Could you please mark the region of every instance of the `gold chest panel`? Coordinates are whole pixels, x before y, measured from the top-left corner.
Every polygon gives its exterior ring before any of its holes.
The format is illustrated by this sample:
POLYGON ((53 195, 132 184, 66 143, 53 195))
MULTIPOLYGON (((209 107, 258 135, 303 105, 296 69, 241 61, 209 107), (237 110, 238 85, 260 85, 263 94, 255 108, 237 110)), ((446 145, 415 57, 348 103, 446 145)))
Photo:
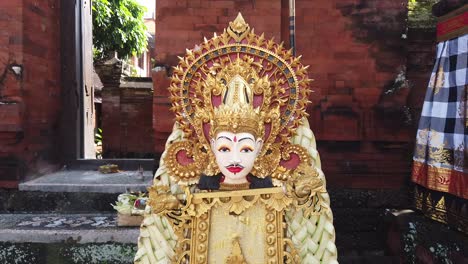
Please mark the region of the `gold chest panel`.
POLYGON ((282 188, 266 188, 262 189, 222 192, 198 193, 192 195, 191 200, 195 214, 188 219, 181 234, 184 234, 184 243, 180 243, 177 250, 179 254, 176 263, 211 263, 215 264, 236 263, 260 264, 269 263, 283 263, 285 259, 292 259, 295 252, 290 252, 292 247, 288 247, 292 241, 285 238, 284 210, 291 201, 284 193, 282 188))

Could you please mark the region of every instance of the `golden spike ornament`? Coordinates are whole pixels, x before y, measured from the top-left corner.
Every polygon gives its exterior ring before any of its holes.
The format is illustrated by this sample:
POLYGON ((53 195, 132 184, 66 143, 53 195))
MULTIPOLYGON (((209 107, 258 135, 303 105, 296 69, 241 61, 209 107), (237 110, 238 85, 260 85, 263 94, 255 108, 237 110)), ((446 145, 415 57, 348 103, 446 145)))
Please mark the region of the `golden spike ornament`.
POLYGON ((249 33, 250 29, 249 25, 246 23, 241 13, 239 11, 238 15, 235 20, 229 23, 229 26, 227 30, 228 34, 237 42, 239 42, 249 33))

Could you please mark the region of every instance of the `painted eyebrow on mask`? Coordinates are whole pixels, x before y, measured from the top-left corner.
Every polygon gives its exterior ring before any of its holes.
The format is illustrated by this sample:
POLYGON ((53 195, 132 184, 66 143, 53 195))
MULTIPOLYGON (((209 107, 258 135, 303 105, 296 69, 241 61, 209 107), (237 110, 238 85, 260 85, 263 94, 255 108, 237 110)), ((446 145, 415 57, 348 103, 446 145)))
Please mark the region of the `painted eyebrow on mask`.
POLYGON ((222 138, 226 139, 230 141, 231 141, 233 140, 228 137, 224 136, 219 136, 217 139, 217 140, 222 138))
POLYGON ((248 137, 243 137, 245 138, 241 138, 238 142, 240 142, 244 140, 250 139, 251 141, 255 142, 252 138, 248 137))

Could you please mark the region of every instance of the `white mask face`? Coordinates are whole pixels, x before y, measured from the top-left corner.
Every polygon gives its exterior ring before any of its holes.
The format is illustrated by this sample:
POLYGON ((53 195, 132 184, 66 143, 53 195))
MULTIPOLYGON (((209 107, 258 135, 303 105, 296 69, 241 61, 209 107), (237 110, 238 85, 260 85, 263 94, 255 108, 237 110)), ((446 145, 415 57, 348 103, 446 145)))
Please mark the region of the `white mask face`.
POLYGON ((220 170, 225 177, 224 183, 237 184, 247 182, 247 176, 253 168, 255 159, 260 152, 263 143, 261 139, 256 139, 251 133, 236 133, 238 134, 223 131, 217 134, 215 139, 211 139, 211 147, 216 159, 217 164, 220 170))

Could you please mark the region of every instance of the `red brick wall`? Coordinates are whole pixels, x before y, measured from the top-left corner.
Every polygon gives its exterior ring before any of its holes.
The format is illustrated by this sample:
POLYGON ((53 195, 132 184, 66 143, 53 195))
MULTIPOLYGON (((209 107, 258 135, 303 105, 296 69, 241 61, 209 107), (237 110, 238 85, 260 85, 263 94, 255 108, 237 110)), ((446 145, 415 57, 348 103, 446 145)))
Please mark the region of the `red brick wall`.
MULTIPOLYGON (((405 124, 402 108, 406 103, 408 90, 404 89, 390 96, 384 94, 392 85, 400 70, 406 66, 406 40, 402 38, 406 28, 407 0, 392 1, 372 0, 320 0, 316 1, 296 0, 296 32, 297 54, 303 56, 302 63, 310 65, 310 77, 316 80, 312 85, 315 92, 311 97, 312 103, 309 108, 311 126, 316 134, 328 183, 333 186, 372 188, 397 188, 402 186, 409 175, 413 136, 411 127, 405 124)), ((180 0, 174 1, 158 0, 156 22, 157 31, 156 51, 158 64, 168 68, 177 64, 176 56, 182 56, 187 49, 202 41, 204 36, 211 37, 213 31, 220 32, 241 11, 245 19, 257 33, 265 32, 266 36, 288 43, 288 1, 275 0, 239 1, 213 1, 202 0, 196 1, 180 0)), ((173 116, 169 111, 169 102, 167 98, 168 75, 164 71, 153 74, 154 90, 153 122, 155 133, 155 150, 160 153, 164 148, 164 143, 172 128, 173 116)))
POLYGON ((103 140, 103 158, 151 158, 154 152, 152 119, 153 113, 152 109, 153 95, 151 87, 151 80, 143 81, 124 83, 119 87, 104 87, 102 93, 102 118, 103 140))
POLYGON ((55 129, 60 111, 60 65, 59 12, 60 8, 58 0, 39 1, 25 0, 0 1, 0 28, 2 28, 0 35, 0 186, 15 187, 18 181, 26 171, 31 174, 45 171, 51 168, 56 156, 54 142, 56 138, 55 129), (15 74, 12 69, 13 65, 21 68, 21 74, 15 74))
POLYGON ((297 53, 303 55, 303 63, 310 65, 310 75, 316 81, 311 84, 315 92, 311 99, 312 103, 309 108, 311 126, 319 141, 318 145, 328 182, 331 186, 364 188, 401 187, 409 176, 410 154, 412 147, 407 142, 414 140, 410 127, 404 124, 401 107, 405 105, 407 92, 385 97, 384 92, 390 88, 399 72, 406 64, 406 40, 402 38, 406 28, 407 1, 389 1, 367 0, 362 1, 340 0, 333 1, 323 0, 316 1, 296 0, 297 53), (385 105, 396 105, 396 109, 388 110, 385 105))
MULTIPOLYGON (((281 37, 281 1, 277 0, 238 1, 232 0, 219 1, 203 0, 158 0, 156 12, 156 64, 168 67, 175 66, 178 62, 177 56, 184 56, 186 48, 192 48, 203 41, 204 37, 211 38, 214 32, 220 33, 237 15, 240 10, 246 21, 258 32, 265 32, 265 36, 275 37, 278 41, 281 37)), ((164 144, 172 128, 174 116, 169 110, 170 105, 168 97, 167 88, 169 83, 166 78, 168 74, 164 71, 153 73, 154 90, 153 123, 155 134, 155 151, 161 153, 164 149, 164 144)))
POLYGON ((405 40, 400 37, 405 31, 406 1, 381 1, 373 0, 361 1, 339 0, 334 1, 322 0, 316 1, 296 0, 297 44, 297 53, 303 55, 303 63, 311 66, 309 71, 311 76, 315 81, 312 85, 316 93, 312 95, 312 103, 310 107, 312 129, 320 140, 364 140, 407 141, 409 137, 405 130, 397 131, 382 131, 378 129, 383 125, 381 116, 377 116, 375 109, 386 87, 393 82, 399 71, 399 67, 406 65, 405 40))
POLYGON ((156 59, 158 63, 164 63, 174 64, 178 62, 176 55, 185 55, 185 49, 193 47, 203 41, 203 37, 211 38, 214 32, 222 32, 226 25, 235 18, 238 12, 241 11, 246 21, 254 28, 256 32, 264 32, 268 36, 280 39, 281 25, 281 1, 277 0, 238 1, 232 0, 217 1, 209 0, 162 0, 157 2, 156 17, 156 59))
POLYGON ((421 110, 425 96, 426 90, 433 67, 436 54, 436 34, 435 29, 412 29, 410 28, 408 32, 408 54, 407 58, 408 78, 412 84, 412 89, 408 99, 408 105, 414 106, 413 107, 414 122, 417 123, 421 110))

